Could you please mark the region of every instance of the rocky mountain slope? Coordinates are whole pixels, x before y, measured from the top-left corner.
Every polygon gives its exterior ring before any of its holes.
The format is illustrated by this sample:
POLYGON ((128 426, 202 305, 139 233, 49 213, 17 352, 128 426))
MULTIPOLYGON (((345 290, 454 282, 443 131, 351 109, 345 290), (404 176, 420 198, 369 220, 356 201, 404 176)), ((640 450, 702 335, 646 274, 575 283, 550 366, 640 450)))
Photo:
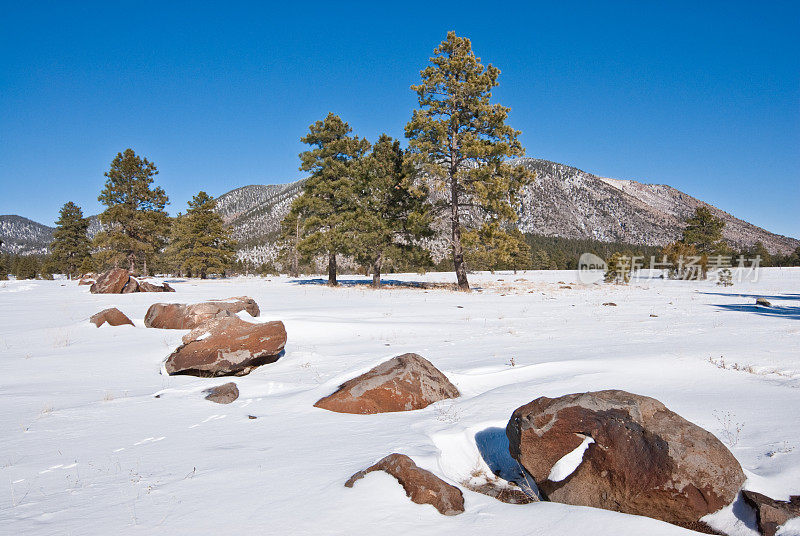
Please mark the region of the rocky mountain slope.
POLYGON ((45 253, 53 237, 53 228, 47 226, 26 218, 16 215, 0 215, 0 241, 2 241, 1 251, 17 254, 45 253))
MULTIPOLYGON (((523 232, 571 238, 588 238, 651 245, 662 245, 679 238, 684 220, 703 202, 670 186, 600 177, 573 167, 536 158, 522 158, 515 162, 535 171, 536 179, 523 193, 518 225, 523 232)), ((262 262, 272 256, 274 242, 280 231, 280 222, 288 212, 291 202, 302 190, 303 179, 288 184, 243 186, 218 197, 218 210, 247 257, 262 262)), ((760 240, 770 252, 785 254, 800 246, 800 240, 775 234, 737 218, 708 204, 714 214, 726 221, 724 237, 735 248, 747 247, 760 240)), ((44 251, 52 238, 52 228, 18 216, 0 216, 0 237, 3 241, 3 250, 19 253, 44 251)), ((90 235, 94 235, 101 226, 94 215, 90 223, 90 235)))

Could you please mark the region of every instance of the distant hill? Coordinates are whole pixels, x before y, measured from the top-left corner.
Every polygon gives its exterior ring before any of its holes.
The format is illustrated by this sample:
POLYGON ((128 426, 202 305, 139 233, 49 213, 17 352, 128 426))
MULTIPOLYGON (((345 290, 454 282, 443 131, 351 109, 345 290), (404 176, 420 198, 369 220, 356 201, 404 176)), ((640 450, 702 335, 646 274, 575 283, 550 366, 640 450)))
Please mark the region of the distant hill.
MULTIPOLYGON (((735 248, 748 247, 760 240, 771 253, 788 254, 800 245, 800 240, 769 232, 667 185, 647 184, 635 181, 601 177, 570 166, 536 158, 520 158, 513 163, 525 166, 535 172, 536 180, 523 192, 518 224, 523 232, 549 236, 580 239, 587 238, 604 241, 657 246, 663 245, 680 237, 684 221, 701 205, 709 206, 713 213, 725 221, 724 238, 735 248)), ((292 200, 301 193, 304 179, 290 183, 275 185, 252 185, 240 187, 217 197, 218 210, 246 255, 257 260, 269 258, 274 252, 273 244, 280 231, 280 222, 288 212, 292 200)), ((0 238, 5 242, 1 249, 15 253, 44 252, 52 239, 53 229, 19 216, 0 216, 0 238)), ((101 227, 96 216, 91 216, 89 235, 93 236, 101 227)))
POLYGON ((54 228, 39 223, 24 217, 16 215, 0 215, 0 239, 2 243, 0 250, 17 254, 37 254, 46 253, 49 245, 52 241, 54 228))

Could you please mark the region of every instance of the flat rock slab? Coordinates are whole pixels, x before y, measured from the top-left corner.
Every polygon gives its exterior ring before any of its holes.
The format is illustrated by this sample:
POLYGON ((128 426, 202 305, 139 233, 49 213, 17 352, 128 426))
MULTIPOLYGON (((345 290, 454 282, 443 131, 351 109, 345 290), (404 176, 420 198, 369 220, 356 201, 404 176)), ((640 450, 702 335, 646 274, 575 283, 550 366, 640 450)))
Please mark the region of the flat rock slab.
POLYGON ((344 383, 332 394, 319 400, 314 406, 341 413, 369 414, 415 410, 424 408, 437 401, 459 397, 459 391, 441 372, 422 356, 412 353, 408 353, 393 358, 375 367, 366 373, 344 383))
POLYGON ((183 337, 183 343, 166 360, 165 367, 168 374, 186 374, 204 377, 231 375, 246 375, 256 367, 276 361, 283 349, 287 339, 284 323, 277 321, 256 324, 243 321, 234 315, 207 321, 183 337))
POLYGON ((98 328, 105 323, 107 323, 111 326, 129 325, 133 326, 134 324, 130 319, 117 308, 107 308, 95 314, 90 317, 90 322, 94 323, 98 328))
POLYGON ((396 478, 412 501, 418 504, 429 504, 435 507, 441 514, 450 516, 459 514, 464 512, 464 502, 463 495, 460 489, 445 482, 431 472, 417 466, 412 459, 402 454, 394 453, 385 457, 372 466, 355 474, 344 484, 350 489, 359 480, 372 471, 383 471, 396 478))
POLYGON ((206 394, 205 399, 220 404, 229 404, 235 401, 239 396, 239 391, 237 385, 233 382, 228 382, 228 383, 220 385, 204 391, 206 394))
POLYGON ((251 316, 256 317, 260 314, 258 306, 252 298, 244 297, 238 297, 225 300, 217 300, 193 304, 167 303, 158 303, 151 305, 145 316, 144 322, 146 327, 165 329, 195 329, 207 321, 218 318, 233 317, 238 311, 247 311, 251 316))
POLYGON ((700 518, 729 504, 734 500, 745 478, 738 461, 714 435, 677 415, 655 399, 617 390, 566 395, 555 399, 541 397, 515 410, 506 429, 510 453, 533 477, 545 497, 555 502, 601 508, 654 518, 684 526, 696 524, 700 518), (575 467, 565 475, 553 470, 554 465, 579 447, 585 448, 575 467))
POLYGON ((780 501, 772 499, 762 494, 747 490, 743 490, 742 495, 746 503, 750 505, 756 512, 758 527, 761 534, 765 536, 774 536, 777 532, 781 525, 785 524, 788 520, 796 517, 800 517, 800 495, 791 496, 789 501, 780 501))

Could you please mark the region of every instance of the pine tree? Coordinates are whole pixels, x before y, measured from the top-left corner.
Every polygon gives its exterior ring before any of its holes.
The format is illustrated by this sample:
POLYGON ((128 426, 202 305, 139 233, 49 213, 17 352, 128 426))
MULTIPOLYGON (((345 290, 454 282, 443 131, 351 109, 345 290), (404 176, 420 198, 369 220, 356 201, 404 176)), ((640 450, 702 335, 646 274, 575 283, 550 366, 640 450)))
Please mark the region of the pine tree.
POLYGON ((19 256, 14 259, 14 264, 12 267, 12 272, 17 280, 30 279, 35 279, 39 271, 40 265, 38 259, 33 255, 25 255, 23 256, 19 256))
POLYGON ((369 142, 351 134, 352 128, 336 115, 330 112, 326 118, 311 125, 308 134, 300 140, 313 148, 300 154, 301 162, 300 170, 312 173, 304 184, 304 192, 293 202, 292 209, 296 214, 302 213, 302 237, 298 247, 300 252, 306 254, 325 254, 328 258, 328 285, 337 286, 337 254, 347 253, 348 246, 346 226, 354 211, 355 196, 354 166, 364 155, 369 148, 369 142))
POLYGON ((490 102, 492 89, 498 85, 499 69, 491 65, 484 67, 473 53, 470 40, 456 35, 452 30, 436 49, 428 67, 421 71, 422 83, 411 87, 417 94, 420 109, 414 111, 411 121, 406 125, 406 135, 410 141, 410 151, 415 155, 418 169, 432 181, 439 195, 435 207, 449 219, 451 249, 454 267, 460 290, 469 290, 463 254, 462 233, 464 226, 472 227, 515 221, 520 189, 532 178, 524 166, 510 166, 507 158, 524 155, 524 150, 518 140, 519 132, 506 125, 509 109, 490 102))
POLYGON ((369 155, 360 162, 354 173, 356 193, 354 210, 346 225, 351 252, 357 261, 373 274, 373 287, 380 287, 381 270, 384 263, 393 259, 398 260, 419 254, 418 240, 432 235, 427 205, 427 190, 413 185, 406 173, 404 155, 399 142, 382 133, 369 155))
MULTIPOLYGON (((9 268, 6 255, 0 253, 0 280, 7 280, 8 278, 9 268)), ((2 241, 0 241, 0 245, 2 245, 2 241)))
POLYGON ((632 259, 630 255, 625 253, 615 252, 609 259, 607 262, 607 267, 604 279, 606 282, 610 282, 622 284, 626 284, 630 281, 632 269, 632 259))
POLYGON ((88 219, 84 218, 81 208, 71 201, 65 204, 60 211, 60 217, 56 223, 57 227, 53 233, 54 241, 50 246, 56 267, 64 272, 70 278, 78 273, 85 260, 90 256, 91 243, 87 235, 89 223, 88 219))
POLYGON ((133 273, 137 262, 141 262, 143 273, 147 274, 147 264, 164 246, 169 229, 169 218, 164 209, 168 202, 168 197, 161 187, 151 187, 158 172, 155 164, 136 155, 132 149, 127 149, 115 157, 105 175, 107 180, 98 200, 108 208, 99 216, 104 228, 95 238, 95 246, 101 249, 99 255, 101 263, 117 266, 124 262, 129 263, 129 268, 133 273))
POLYGON ((708 256, 722 254, 727 251, 727 246, 722 237, 722 233, 725 223, 722 219, 714 216, 708 207, 704 206, 698 206, 693 216, 687 219, 683 234, 682 242, 687 245, 694 246, 698 254, 702 256, 708 256))
POLYGON ((216 211, 216 201, 204 191, 200 191, 188 204, 187 214, 180 215, 174 220, 172 231, 172 240, 168 249, 169 254, 180 269, 199 275, 201 279, 205 279, 209 273, 222 273, 231 264, 235 250, 235 243, 230 237, 229 232, 224 226, 222 218, 216 211))
POLYGON ((474 269, 494 271, 508 269, 516 270, 531 267, 531 254, 530 247, 525 241, 521 232, 516 228, 509 230, 503 228, 496 222, 492 222, 474 230, 466 231, 462 238, 467 264, 474 269))

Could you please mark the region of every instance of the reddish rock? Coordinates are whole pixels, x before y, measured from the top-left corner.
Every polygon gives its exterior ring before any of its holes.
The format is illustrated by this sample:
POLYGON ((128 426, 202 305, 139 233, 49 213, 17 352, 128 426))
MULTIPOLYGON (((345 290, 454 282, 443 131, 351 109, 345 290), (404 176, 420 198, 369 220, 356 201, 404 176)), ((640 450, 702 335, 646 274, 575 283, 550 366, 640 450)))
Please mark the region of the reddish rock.
POLYGON ((319 400, 314 406, 341 413, 368 414, 414 410, 424 408, 434 402, 459 396, 459 391, 447 378, 427 360, 417 354, 409 353, 391 359, 377 366, 366 373, 344 383, 332 394, 319 400))
POLYGON ((223 300, 211 300, 205 303, 211 303, 232 313, 237 313, 241 311, 245 311, 253 317, 258 317, 260 314, 260 310, 258 305, 253 298, 245 296, 239 296, 225 299, 223 300))
POLYGON ((208 395, 204 399, 221 404, 228 404, 234 402, 239 396, 239 391, 237 386, 233 381, 225 384, 214 387, 205 391, 208 395))
POLYGON ((258 306, 252 298, 241 297, 224 300, 217 300, 195 304, 171 304, 161 303, 153 304, 148 310, 145 316, 145 326, 154 328, 167 329, 194 329, 210 319, 229 317, 240 311, 246 311, 253 316, 258 316, 259 312, 258 306))
POLYGON ((127 294, 131 293, 140 292, 139 283, 136 278, 130 277, 128 281, 123 288, 121 292, 123 294, 127 294))
POLYGON ((255 324, 244 321, 235 316, 231 316, 209 320, 183 337, 183 343, 166 360, 165 367, 168 374, 186 374, 204 377, 247 374, 258 366, 276 361, 286 342, 286 332, 283 323, 279 321, 255 324))
POLYGON ((506 429, 510 452, 532 476, 545 496, 555 502, 601 508, 650 517, 685 526, 698 522, 700 518, 729 504, 734 500, 745 478, 738 461, 716 437, 671 411, 655 399, 616 390, 566 395, 555 399, 541 397, 514 411, 506 429), (557 482, 549 481, 551 469, 564 456, 579 447, 587 436, 594 440, 584 451, 582 461, 572 473, 557 482))
POLYGON ((174 292, 176 291, 165 282, 163 282, 159 285, 154 284, 146 281, 138 281, 138 292, 174 292))
POLYGON ((394 453, 385 457, 372 466, 353 475, 344 485, 351 489, 356 482, 372 471, 383 471, 396 478, 412 501, 418 504, 429 504, 433 506, 443 515, 456 515, 464 512, 464 499, 460 489, 447 483, 429 471, 419 467, 406 455, 394 453))
POLYGON ((90 292, 96 294, 121 294, 130 277, 130 273, 126 270, 121 268, 115 268, 103 273, 97 277, 96 282, 91 285, 90 292))
POLYGON ((124 314, 116 308, 108 308, 95 314, 90 317, 90 321, 95 324, 98 328, 105 323, 107 323, 111 326, 130 325, 134 325, 132 321, 124 314))
POLYGON ((756 512, 758 527, 761 534, 765 536, 774 536, 777 532, 778 528, 789 520, 796 517, 800 517, 800 495, 791 496, 789 501, 777 501, 759 493, 747 490, 743 490, 742 495, 746 503, 750 505, 756 512))
POLYGON ((96 282, 97 275, 92 272, 90 272, 85 274, 79 279, 78 285, 90 285, 96 282))
POLYGON ((140 281, 130 275, 129 271, 119 268, 114 268, 98 276, 96 280, 90 288, 90 293, 115 294, 141 292, 174 292, 174 289, 165 283, 158 285, 150 283, 146 281, 140 281))

